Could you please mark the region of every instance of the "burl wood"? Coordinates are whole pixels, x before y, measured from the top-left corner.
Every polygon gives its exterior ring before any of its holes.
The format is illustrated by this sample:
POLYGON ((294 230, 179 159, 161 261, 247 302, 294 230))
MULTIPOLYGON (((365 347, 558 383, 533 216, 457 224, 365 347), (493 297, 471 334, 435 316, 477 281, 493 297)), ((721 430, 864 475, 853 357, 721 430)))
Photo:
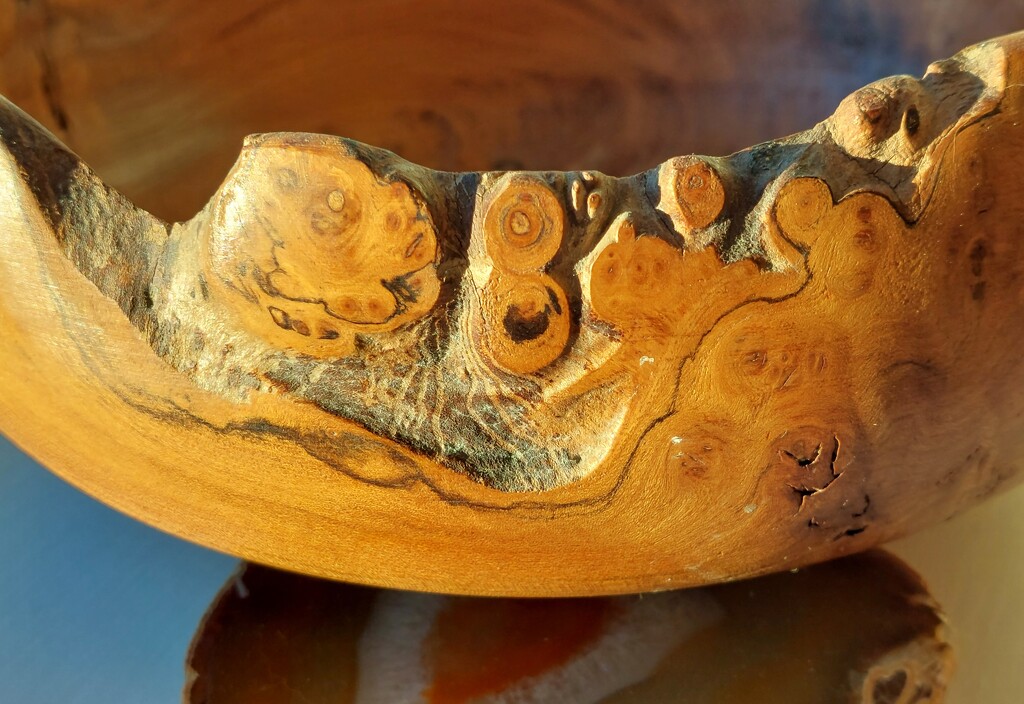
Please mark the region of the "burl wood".
POLYGON ((171 225, 132 205, 26 115, 7 103, 0 114, 3 256, 0 260, 0 419, 3 431, 47 465, 93 495, 166 530, 245 557, 308 573, 388 586, 479 594, 596 594, 686 586, 759 574, 861 550, 955 513, 1015 481, 1024 453, 1024 373, 1018 317, 1024 305, 1022 199, 1024 35, 1010 35, 932 65, 922 79, 896 76, 858 90, 816 128, 722 158, 683 156, 630 178, 595 172, 441 172, 419 167, 379 148, 319 134, 277 133, 250 137, 222 186, 196 218, 171 225))

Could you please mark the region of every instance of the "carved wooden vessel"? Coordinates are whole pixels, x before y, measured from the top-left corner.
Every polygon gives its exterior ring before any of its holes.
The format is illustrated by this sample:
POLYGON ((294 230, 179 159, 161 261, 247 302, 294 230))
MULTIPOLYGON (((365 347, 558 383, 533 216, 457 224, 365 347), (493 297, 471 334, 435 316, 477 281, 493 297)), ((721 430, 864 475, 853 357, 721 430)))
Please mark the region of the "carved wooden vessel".
POLYGON ((932 65, 923 78, 887 78, 849 95, 829 118, 809 130, 724 157, 678 157, 630 178, 591 171, 436 172, 359 142, 314 133, 253 135, 206 208, 188 222, 165 223, 112 190, 58 140, 8 102, 0 115, 0 329, 0 429, 56 472, 114 506, 176 534, 252 559, 337 579, 446 592, 537 595, 614 593, 702 584, 793 567, 867 548, 957 512, 1016 480, 1024 452, 1023 333, 1016 323, 1024 305, 1021 159, 1024 155, 1024 36, 1011 34, 932 65))

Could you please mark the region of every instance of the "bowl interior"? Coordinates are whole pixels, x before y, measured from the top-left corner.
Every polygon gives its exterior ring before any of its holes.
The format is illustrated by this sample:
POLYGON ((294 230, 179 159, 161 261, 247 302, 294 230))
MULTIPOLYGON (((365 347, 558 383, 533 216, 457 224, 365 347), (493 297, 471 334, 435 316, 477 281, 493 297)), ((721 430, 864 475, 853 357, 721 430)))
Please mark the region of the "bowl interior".
POLYGON ((722 154, 806 128, 828 115, 845 94, 885 74, 922 72, 930 60, 944 57, 970 43, 1015 29, 1024 22, 1021 2, 994 2, 981 14, 966 0, 941 4, 788 0, 780 3, 680 0, 519 0, 515 2, 383 0, 324 3, 311 0, 257 4, 133 0, 116 6, 89 0, 44 16, 37 3, 18 3, 0 23, 10 36, 0 87, 9 97, 54 130, 108 181, 142 206, 167 219, 187 219, 203 205, 234 161, 244 134, 279 130, 334 133, 387 148, 423 165, 446 170, 595 169, 620 176, 642 170, 676 154, 722 154))

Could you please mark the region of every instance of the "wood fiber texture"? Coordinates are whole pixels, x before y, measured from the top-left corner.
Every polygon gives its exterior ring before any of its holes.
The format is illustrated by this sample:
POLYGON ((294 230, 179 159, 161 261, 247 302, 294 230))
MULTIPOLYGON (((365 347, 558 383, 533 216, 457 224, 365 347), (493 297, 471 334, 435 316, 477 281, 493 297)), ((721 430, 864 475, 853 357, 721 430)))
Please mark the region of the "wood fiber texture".
POLYGON ((1023 451, 1019 314, 1024 300, 1021 179, 1024 37, 1010 34, 932 65, 922 78, 886 78, 850 94, 833 115, 809 130, 723 157, 680 156, 629 178, 595 171, 435 171, 356 141, 305 132, 252 135, 210 202, 191 220, 171 224, 133 205, 29 117, 7 102, 1 112, 0 262, 0 429, 84 491, 168 531, 244 557, 312 574, 388 586, 473 594, 556 595, 613 593, 702 584, 789 568, 859 551, 953 514, 1017 480, 1023 451))

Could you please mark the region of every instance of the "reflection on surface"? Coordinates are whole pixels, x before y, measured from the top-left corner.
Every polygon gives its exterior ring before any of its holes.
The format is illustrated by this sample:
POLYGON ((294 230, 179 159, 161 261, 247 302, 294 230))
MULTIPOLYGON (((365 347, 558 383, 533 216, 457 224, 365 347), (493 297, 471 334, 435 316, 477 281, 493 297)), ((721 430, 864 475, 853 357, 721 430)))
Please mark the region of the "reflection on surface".
POLYGON ((863 702, 881 704, 942 701, 950 666, 949 648, 943 640, 941 617, 919 578, 895 557, 876 551, 789 573, 715 587, 623 597, 580 599, 479 599, 372 589, 308 578, 250 565, 229 581, 199 629, 190 656, 186 701, 192 704, 351 702, 357 704, 501 702, 685 702, 690 704, 863 702))

